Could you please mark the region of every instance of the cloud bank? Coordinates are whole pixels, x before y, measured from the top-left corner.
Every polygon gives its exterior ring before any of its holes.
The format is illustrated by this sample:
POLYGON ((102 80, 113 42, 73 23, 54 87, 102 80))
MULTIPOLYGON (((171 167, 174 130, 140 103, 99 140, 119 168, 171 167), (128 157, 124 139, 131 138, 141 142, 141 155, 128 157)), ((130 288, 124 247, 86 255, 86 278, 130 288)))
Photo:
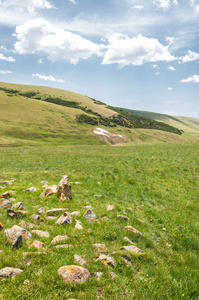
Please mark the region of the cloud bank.
POLYGON ((32 78, 36 78, 35 77, 43 80, 57 82, 63 83, 64 81, 61 79, 55 79, 52 75, 48 75, 46 76, 41 74, 35 73, 37 74, 32 74, 32 78))

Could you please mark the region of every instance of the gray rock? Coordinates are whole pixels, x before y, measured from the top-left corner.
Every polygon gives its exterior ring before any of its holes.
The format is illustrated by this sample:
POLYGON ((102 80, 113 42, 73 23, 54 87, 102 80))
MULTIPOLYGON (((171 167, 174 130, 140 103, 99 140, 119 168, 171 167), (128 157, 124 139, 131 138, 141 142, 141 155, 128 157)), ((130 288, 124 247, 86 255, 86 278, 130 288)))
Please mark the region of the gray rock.
POLYGON ((53 244, 54 244, 61 241, 68 239, 68 236, 67 235, 61 236, 62 235, 57 235, 56 238, 55 236, 51 242, 53 244))
POLYGON ((49 232, 45 231, 37 230, 32 230, 32 233, 34 233, 39 236, 42 237, 48 238, 50 236, 49 232))
POLYGON ((33 192, 37 191, 37 188, 33 187, 29 187, 31 188, 27 188, 25 191, 33 192))
POLYGON ((72 218, 71 219, 71 214, 68 212, 66 212, 63 214, 62 215, 56 222, 56 224, 62 224, 60 225, 67 224, 71 224, 72 218))
POLYGON ((43 207, 38 209, 38 213, 39 215, 44 214, 46 214, 46 212, 44 208, 43 207))
POLYGON ((74 256, 74 262, 80 265, 82 265, 82 266, 87 264, 85 260, 80 256, 76 254, 74 256))
POLYGON ((76 221, 75 228, 76 229, 83 230, 83 226, 81 225, 81 221, 77 220, 74 221, 76 221))
POLYGON ((18 224, 23 228, 26 228, 31 229, 35 226, 34 225, 33 223, 29 223, 24 221, 22 221, 18 224))
POLYGON ((102 272, 95 272, 95 274, 98 280, 100 280, 102 278, 103 274, 102 272))
POLYGON ((43 221, 43 220, 39 215, 35 214, 34 214, 29 218, 35 221, 43 221))
POLYGON ((11 197, 10 196, 10 192, 8 191, 5 192, 0 195, 5 198, 11 197))
POLYGON ((53 208, 51 209, 46 211, 46 213, 49 217, 49 215, 52 216, 53 216, 60 212, 68 210, 67 208, 53 208))
POLYGON ((127 237, 122 238, 127 242, 133 245, 134 243, 127 237))
POLYGON ((89 278, 90 274, 88 270, 82 267, 73 265, 68 265, 70 266, 63 266, 58 269, 58 274, 62 276, 64 281, 67 283, 72 284, 76 284, 84 282, 89 278))
POLYGON ((64 244, 60 245, 56 245, 54 248, 58 249, 61 248, 68 248, 69 249, 73 247, 73 245, 69 244, 64 244))
POLYGON ((100 261, 99 260, 103 261, 105 265, 115 266, 116 264, 114 258, 112 256, 108 255, 102 253, 96 261, 100 261))
POLYGON ((110 275, 112 279, 118 277, 118 275, 117 275, 113 272, 109 272, 110 275))
POLYGON ((39 241, 36 241, 36 240, 28 247, 31 248, 35 248, 39 249, 43 247, 44 245, 45 244, 39 241))
POLYGON ((32 236, 27 230, 16 225, 12 226, 14 227, 5 230, 4 233, 6 234, 7 238, 7 242, 13 242, 15 238, 19 235, 23 235, 21 236, 26 239, 30 239, 32 236))
POLYGON ((13 205, 12 204, 12 203, 8 200, 3 198, 1 199, 0 200, 0 207, 5 208, 13 205))
POLYGON ((7 215, 12 218, 17 217, 18 217, 18 216, 17 212, 13 210, 8 208, 7 211, 7 215))
POLYGON ((2 181, 1 184, 10 185, 12 185, 12 182, 10 181, 2 181))
POLYGON ((144 251, 133 245, 129 245, 131 246, 125 246, 121 248, 124 249, 128 251, 132 254, 144 254, 144 251))
POLYGON ((85 219, 89 221, 90 222, 98 222, 97 216, 95 214, 90 207, 84 214, 85 219))
POLYGON ((105 248, 106 247, 105 244, 97 243, 93 244, 94 247, 99 248, 105 248))
POLYGON ((71 216, 76 216, 80 214, 80 212, 79 211, 75 211, 71 213, 70 212, 71 216))
POLYGON ((0 270, 0 277, 7 277, 11 278, 14 277, 19 274, 23 272, 23 270, 16 268, 6 267, 0 270))
POLYGON ((22 202, 17 202, 19 203, 16 203, 12 205, 12 209, 18 209, 22 210, 26 208, 25 207, 22 202))
POLYGON ((127 226, 124 228, 130 231, 131 231, 136 234, 143 235, 142 233, 133 227, 131 226, 127 226))
POLYGON ((130 220, 127 216, 121 215, 117 215, 117 218, 121 219, 125 221, 130 221, 130 220))
POLYGON ((111 211, 115 209, 115 206, 113 205, 108 205, 107 210, 107 211, 111 211))
POLYGON ((71 197, 71 186, 69 182, 68 177, 67 175, 64 175, 59 183, 57 193, 58 196, 61 201, 65 200, 69 200, 71 197))
POLYGON ((52 185, 50 186, 46 186, 45 190, 41 193, 40 197, 46 197, 54 193, 57 193, 57 186, 56 185, 52 185))

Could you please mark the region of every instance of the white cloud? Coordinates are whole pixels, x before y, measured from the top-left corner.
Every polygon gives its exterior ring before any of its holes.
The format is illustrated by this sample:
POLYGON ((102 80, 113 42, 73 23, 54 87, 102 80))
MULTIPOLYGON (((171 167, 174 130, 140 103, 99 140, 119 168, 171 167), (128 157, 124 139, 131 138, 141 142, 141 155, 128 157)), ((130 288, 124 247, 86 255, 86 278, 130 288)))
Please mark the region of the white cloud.
POLYGON ((190 50, 188 50, 188 54, 187 54, 183 57, 181 57, 183 63, 184 63, 197 60, 199 59, 199 54, 195 52, 193 52, 190 50))
POLYGON ((2 54, 0 54, 0 60, 4 60, 10 62, 15 62, 15 59, 12 57, 11 56, 7 57, 2 54))
POLYGON ((170 87, 166 88, 169 90, 174 90, 170 87))
POLYGON ((68 0, 72 3, 75 4, 78 3, 74 0, 68 0))
POLYGON ((53 61, 58 60, 63 60, 71 62, 73 64, 77 64, 80 59, 87 59, 94 54, 101 56, 101 50, 102 46, 94 43, 84 38, 79 35, 64 30, 60 28, 55 26, 41 18, 39 18, 27 22, 23 25, 16 27, 16 36, 19 41, 15 43, 14 47, 17 52, 21 54, 43 52, 47 54, 49 59, 53 61))
POLYGON ((5 7, 10 7, 10 6, 21 9, 26 10, 27 10, 32 13, 36 10, 34 9, 48 9, 55 8, 49 1, 45 0, 30 0, 26 1, 22 0, 1 0, 1 5, 5 7))
POLYGON ((132 8, 136 9, 141 10, 145 7, 141 5, 136 5, 132 7, 132 8))
POLYGON ((191 2, 191 7, 193 7, 196 12, 199 13, 199 4, 197 4, 195 3, 199 1, 193 0, 189 1, 191 2))
POLYGON ((175 71, 175 68, 172 66, 168 66, 168 70, 175 71))
POLYGON ((39 64, 43 64, 44 63, 42 58, 41 58, 36 62, 39 64))
POLYGON ((52 75, 48 75, 46 76, 41 74, 35 73, 37 74, 32 74, 32 78, 35 78, 36 77, 40 79, 48 81, 59 82, 63 83, 64 81, 61 79, 55 79, 52 75))
POLYGON ((171 55, 169 51, 167 46, 163 46, 157 39, 145 37, 139 34, 138 36, 131 38, 125 35, 119 34, 114 34, 108 37, 109 45, 107 46, 108 50, 105 53, 103 61, 103 64, 111 64, 115 63, 122 67, 129 65, 141 65, 148 62, 168 61, 172 61, 176 59, 175 57, 171 55))
POLYGON ((0 70, 0 74, 4 75, 9 74, 13 73, 10 71, 8 71, 0 70))
POLYGON ((186 79, 181 80, 182 83, 187 83, 192 82, 199 83, 199 75, 193 75, 193 76, 186 79))
POLYGON ((153 67, 155 69, 160 69, 160 68, 157 64, 153 64, 152 68, 153 67))
POLYGON ((165 10, 170 8, 170 0, 153 0, 153 3, 159 8, 163 8, 161 9, 165 10))

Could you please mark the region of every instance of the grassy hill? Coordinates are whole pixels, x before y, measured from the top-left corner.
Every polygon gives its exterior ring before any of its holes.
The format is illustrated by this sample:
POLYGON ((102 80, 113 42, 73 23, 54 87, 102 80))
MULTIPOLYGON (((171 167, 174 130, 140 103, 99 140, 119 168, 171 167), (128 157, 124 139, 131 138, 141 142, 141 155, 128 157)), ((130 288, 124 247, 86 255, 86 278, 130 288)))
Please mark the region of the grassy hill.
POLYGON ((186 129, 187 125, 182 128, 174 125, 183 124, 179 122, 174 122, 168 125, 163 121, 159 122, 147 116, 141 116, 132 112, 127 112, 126 110, 108 106, 100 101, 75 93, 63 90, 48 87, 27 85, 11 84, 0 82, 0 102, 1 110, 0 129, 1 127, 0 142, 0 146, 15 145, 72 145, 93 144, 97 145, 105 143, 114 144, 120 142, 153 142, 157 141, 176 142, 189 141, 194 140, 197 135, 197 123, 193 129, 195 135, 182 134, 182 130, 186 129), (104 128, 111 134, 106 138, 102 135, 97 135, 93 132, 96 127, 104 128))

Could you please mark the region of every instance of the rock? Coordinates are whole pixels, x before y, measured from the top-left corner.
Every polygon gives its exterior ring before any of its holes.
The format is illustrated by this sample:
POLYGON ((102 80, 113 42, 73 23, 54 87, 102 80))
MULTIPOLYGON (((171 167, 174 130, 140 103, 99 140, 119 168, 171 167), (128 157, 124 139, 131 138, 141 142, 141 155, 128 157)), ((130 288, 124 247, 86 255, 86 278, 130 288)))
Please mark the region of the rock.
POLYGON ((102 219, 106 221, 111 221, 109 220, 111 219, 106 216, 102 217, 102 219))
POLYGON ((0 200, 0 207, 5 208, 13 205, 12 204, 12 203, 8 200, 3 198, 1 199, 0 200))
POLYGON ((11 249, 16 248, 17 249, 23 246, 22 236, 20 233, 19 236, 18 234, 14 240, 13 240, 12 244, 11 249))
POLYGON ((68 212, 66 212, 63 214, 62 215, 56 222, 56 224, 62 224, 60 225, 67 224, 71 224, 72 218, 71 219, 71 214, 68 212))
POLYGON ((17 214, 18 216, 22 216, 28 214, 28 211, 22 210, 17 210, 17 214))
POLYGON ((10 185, 12 185, 12 182, 10 181, 2 181, 1 184, 10 185))
POLYGON ((84 214, 85 219, 89 221, 90 222, 98 222, 97 216, 95 215, 91 208, 89 208, 84 214))
POLYGON ((162 228, 162 231, 166 231, 166 228, 162 228))
POLYGON ((37 188, 33 187, 29 187, 31 188, 27 188, 25 191, 33 192, 37 191, 37 188))
POLYGON ((30 285, 30 281, 29 280, 25 280, 23 283, 23 285, 30 285))
POLYGON ((71 216, 76 216, 80 214, 80 212, 79 211, 75 211, 71 213, 70 212, 71 216))
POLYGON ((22 221, 18 224, 23 228, 26 228, 30 229, 34 227, 34 224, 33 223, 29 223, 24 221, 22 221))
POLYGON ((10 193, 11 192, 7 191, 3 193, 2 192, 1 197, 6 198, 10 197, 10 193))
POLYGON ((43 247, 44 243, 43 243, 39 241, 34 241, 29 247, 29 248, 33 248, 34 247, 38 249, 39 249, 43 247))
POLYGON ((102 278, 103 274, 102 272, 95 272, 95 274, 98 280, 100 280, 102 278))
POLYGON ((126 229, 133 232, 133 233, 143 235, 142 233, 133 227, 131 226, 126 226, 125 229, 126 229))
POLYGON ((35 221, 43 221, 43 220, 39 215, 35 214, 34 214, 29 218, 35 221))
POLYGON ((16 199, 12 197, 8 199, 10 200, 8 201, 14 202, 16 199))
POLYGON ((124 249, 132 253, 133 254, 144 254, 144 251, 135 246, 131 245, 129 246, 125 246, 120 249, 124 249))
POLYGON ((107 210, 107 211, 111 211, 115 209, 115 206, 113 205, 108 205, 107 210))
POLYGON ((125 221, 130 221, 130 220, 127 216, 121 215, 117 215, 117 218, 121 219, 125 221))
POLYGON ((68 265, 70 266, 63 266, 59 268, 58 273, 58 274, 62 276, 64 281, 67 283, 72 284, 76 284, 84 282, 89 278, 90 274, 88 270, 82 267, 73 265, 68 265))
POLYGON ((118 277, 118 275, 117 275, 113 272, 109 272, 110 275, 112 279, 118 277))
POLYGON ((129 243, 133 245, 134 243, 127 237, 122 238, 129 243))
POLYGON ((7 277, 11 278, 14 277, 19 274, 23 272, 23 270, 16 268, 6 267, 0 270, 0 277, 7 277))
POLYGON ((76 229, 83 230, 83 226, 81 225, 81 221, 77 220, 74 221, 76 221, 75 228, 76 229))
POLYGON ((59 249, 57 248, 71 248, 74 246, 70 244, 64 244, 62 245, 57 245, 53 248, 59 249))
POLYGON ((17 212, 11 209, 7 209, 7 215, 12 218, 17 217, 18 217, 17 212))
POLYGON ((54 216, 47 216, 46 219, 49 220, 53 220, 57 218, 54 216))
POLYGON ((46 197, 54 193, 57 193, 57 185, 52 185, 50 186, 46 186, 45 190, 41 193, 40 197, 46 197))
POLYGON ((62 235, 57 235, 56 238, 55 236, 51 242, 53 244, 58 243, 56 242, 62 241, 68 239, 68 236, 67 235, 61 236, 62 235))
POLYGON ((105 248, 106 247, 105 244, 97 243, 93 244, 94 247, 99 248, 105 248))
POLYGON ((38 209, 38 213, 39 215, 44 214, 46 214, 46 212, 44 208, 43 207, 38 209))
POLYGON ((3 228, 3 225, 0 221, 0 230, 4 229, 3 228))
POLYGON ((74 262, 80 265, 82 265, 82 266, 87 264, 85 260, 80 256, 76 254, 74 256, 74 262))
POLYGON ((32 236, 27 230, 23 228, 16 225, 12 226, 14 227, 5 230, 4 233, 6 234, 7 238, 7 242, 13 242, 15 238, 19 235, 23 235, 21 236, 26 239, 30 239, 32 236))
POLYGON ((60 212, 68 210, 67 208, 53 208, 51 209, 46 211, 46 214, 49 215, 53 216, 60 212))
POLYGON ((99 258, 95 261, 97 261, 100 260, 104 262, 105 265, 115 266, 116 264, 114 258, 112 256, 104 254, 100 254, 99 258))
POLYGON ((22 202, 17 202, 19 203, 16 203, 12 205, 12 209, 17 209, 21 210, 25 209, 25 208, 22 202))
POLYGON ((66 200, 72 199, 71 198, 71 186, 69 182, 68 177, 67 175, 64 175, 59 183, 57 191, 57 194, 58 196, 61 201, 66 200))
POLYGON ((50 236, 49 232, 45 231, 37 230, 32 230, 32 233, 34 233, 39 236, 42 237, 48 238, 50 236))

